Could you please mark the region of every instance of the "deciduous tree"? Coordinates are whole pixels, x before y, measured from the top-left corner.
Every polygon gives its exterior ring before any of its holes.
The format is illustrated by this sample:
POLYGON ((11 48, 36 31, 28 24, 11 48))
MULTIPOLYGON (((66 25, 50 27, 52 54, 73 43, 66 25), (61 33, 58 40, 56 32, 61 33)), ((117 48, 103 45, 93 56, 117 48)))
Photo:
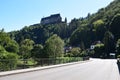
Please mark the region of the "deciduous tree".
POLYGON ((60 37, 55 34, 52 36, 46 41, 44 51, 45 49, 45 53, 49 55, 49 57, 54 57, 52 58, 61 57, 62 56, 64 47, 64 42, 60 37))

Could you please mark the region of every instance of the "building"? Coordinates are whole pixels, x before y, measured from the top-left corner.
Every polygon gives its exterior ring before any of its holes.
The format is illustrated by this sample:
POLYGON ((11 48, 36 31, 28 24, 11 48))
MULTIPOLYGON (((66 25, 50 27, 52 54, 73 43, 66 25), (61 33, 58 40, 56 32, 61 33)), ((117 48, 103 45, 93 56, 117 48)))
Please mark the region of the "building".
POLYGON ((90 49, 93 50, 94 49, 96 44, 102 44, 102 42, 100 41, 95 41, 94 44, 93 42, 91 46, 90 44, 90 49))
POLYGON ((53 24, 62 22, 62 18, 61 18, 60 14, 54 14, 52 15, 51 15, 47 17, 41 19, 41 23, 42 25, 53 24))
POLYGON ((64 49, 65 54, 66 53, 71 51, 72 50, 72 46, 65 46, 64 49))

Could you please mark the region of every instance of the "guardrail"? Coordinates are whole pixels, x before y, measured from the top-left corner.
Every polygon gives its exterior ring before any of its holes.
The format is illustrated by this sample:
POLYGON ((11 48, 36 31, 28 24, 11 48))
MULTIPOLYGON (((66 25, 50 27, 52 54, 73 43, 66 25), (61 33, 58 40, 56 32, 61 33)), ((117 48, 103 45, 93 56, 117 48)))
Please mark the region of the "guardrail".
POLYGON ((7 60, 9 59, 5 60, 7 59, 0 59, 0 71, 5 71, 17 69, 22 69, 34 67, 41 66, 46 66, 60 64, 74 62, 86 60, 89 60, 89 57, 65 57, 61 58, 47 58, 33 59, 20 59, 17 61, 16 61, 12 59, 7 60))

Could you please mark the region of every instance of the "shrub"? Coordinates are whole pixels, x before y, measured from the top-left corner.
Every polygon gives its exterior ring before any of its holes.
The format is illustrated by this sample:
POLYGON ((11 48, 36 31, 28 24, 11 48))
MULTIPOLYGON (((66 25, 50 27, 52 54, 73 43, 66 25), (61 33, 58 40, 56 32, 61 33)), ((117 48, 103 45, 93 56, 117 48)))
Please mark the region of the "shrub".
POLYGON ((120 55, 118 55, 117 58, 120 58, 120 55))
POLYGON ((14 53, 10 53, 6 51, 5 50, 1 45, 0 48, 0 70, 3 71, 14 69, 16 68, 17 63, 18 59, 18 55, 14 53))

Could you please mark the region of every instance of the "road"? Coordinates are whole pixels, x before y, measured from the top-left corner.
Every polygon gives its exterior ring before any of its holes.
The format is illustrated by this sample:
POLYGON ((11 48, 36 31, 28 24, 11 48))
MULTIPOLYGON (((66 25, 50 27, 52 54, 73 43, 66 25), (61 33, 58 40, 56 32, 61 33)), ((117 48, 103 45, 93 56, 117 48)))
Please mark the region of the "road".
POLYGON ((83 63, 72 65, 60 67, 54 68, 43 70, 31 72, 19 74, 6 76, 2 77, 0 77, 0 80, 120 80, 120 76, 116 62, 116 60, 112 60, 106 59, 107 60, 97 59, 92 59, 91 61, 83 63))

